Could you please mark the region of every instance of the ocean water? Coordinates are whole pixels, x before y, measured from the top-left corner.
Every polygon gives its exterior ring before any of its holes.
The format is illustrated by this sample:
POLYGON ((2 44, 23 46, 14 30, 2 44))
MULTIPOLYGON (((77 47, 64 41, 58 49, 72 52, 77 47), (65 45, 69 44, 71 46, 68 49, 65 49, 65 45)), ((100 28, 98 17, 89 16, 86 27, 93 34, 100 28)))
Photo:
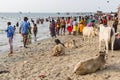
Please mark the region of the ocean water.
MULTIPOLYGON (((18 21, 20 23, 23 19, 25 16, 29 18, 30 21, 32 17, 33 20, 36 20, 38 18, 45 18, 43 19, 50 17, 59 17, 66 16, 64 17, 71 16, 79 16, 90 15, 93 13, 68 13, 70 14, 66 13, 0 13, 0 53, 2 53, 6 51, 9 51, 9 48, 7 36, 5 31, 7 27, 7 22, 9 21, 13 24, 11 25, 15 25, 18 21)), ((44 22, 44 24, 37 25, 38 29, 37 39, 39 40, 50 37, 49 32, 49 22, 44 22)), ((21 43, 22 38, 20 34, 18 33, 19 29, 19 27, 17 27, 16 30, 14 37, 13 44, 15 48, 16 46, 16 48, 22 45, 22 41, 21 43)), ((33 34, 32 35, 32 42, 34 41, 33 34)), ((31 26, 32 28, 32 25, 31 26)))
MULTIPOLYGON (((5 31, 7 27, 7 22, 9 21, 13 24, 11 25, 15 25, 18 21, 19 23, 23 20, 24 16, 27 16, 29 19, 29 21, 32 17, 35 21, 37 18, 44 18, 49 17, 45 14, 46 15, 41 14, 43 15, 39 14, 31 14, 23 13, 25 14, 13 13, 0 13, 0 53, 5 53, 3 52, 9 51, 9 48, 7 35, 5 31)), ((49 22, 44 22, 44 24, 41 24, 37 25, 38 29, 37 39, 39 40, 49 37, 49 27, 48 29, 49 25, 49 22)), ((22 39, 21 35, 17 32, 19 32, 19 27, 16 27, 16 30, 13 41, 14 49, 19 47, 23 45, 21 41, 22 39)), ((32 43, 34 40, 33 34, 32 33, 32 43)), ((31 28, 33 26, 31 22, 31 28)), ((52 16, 51 13, 50 15, 52 16)))

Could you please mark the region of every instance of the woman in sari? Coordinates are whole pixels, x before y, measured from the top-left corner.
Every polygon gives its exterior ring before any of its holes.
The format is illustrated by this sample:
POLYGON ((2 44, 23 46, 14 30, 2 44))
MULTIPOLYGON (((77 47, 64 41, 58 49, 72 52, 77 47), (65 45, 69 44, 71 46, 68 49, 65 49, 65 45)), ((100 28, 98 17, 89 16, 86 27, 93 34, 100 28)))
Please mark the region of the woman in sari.
POLYGON ((71 35, 72 29, 72 23, 70 17, 68 17, 68 19, 66 23, 67 25, 67 30, 69 33, 69 35, 71 35))

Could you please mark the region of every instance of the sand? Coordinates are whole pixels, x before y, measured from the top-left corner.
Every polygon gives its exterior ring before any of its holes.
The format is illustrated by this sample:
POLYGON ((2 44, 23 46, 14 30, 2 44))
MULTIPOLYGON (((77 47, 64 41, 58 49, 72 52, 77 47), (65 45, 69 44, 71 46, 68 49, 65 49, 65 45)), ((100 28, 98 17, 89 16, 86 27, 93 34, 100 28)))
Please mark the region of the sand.
POLYGON ((106 60, 107 63, 105 64, 107 65, 106 69, 97 71, 97 72, 85 75, 79 75, 73 74, 73 70, 75 65, 80 61, 82 61, 87 60, 98 56, 95 55, 99 54, 98 45, 98 36, 94 37, 93 42, 94 43, 89 43, 85 41, 82 41, 82 36, 80 35, 75 36, 71 35, 67 35, 58 37, 61 41, 62 42, 69 42, 75 38, 78 48, 73 49, 69 48, 66 48, 66 52, 65 55, 57 57, 53 57, 52 54, 52 49, 54 46, 55 45, 54 41, 55 40, 50 38, 46 39, 36 42, 33 44, 29 45, 29 48, 26 49, 22 47, 13 52, 15 53, 11 56, 6 55, 8 54, 8 53, 1 55, 0 60, 0 71, 0 80, 66 80, 68 76, 69 77, 73 80, 120 80, 120 51, 113 51, 115 52, 109 51, 108 56, 108 57, 106 60))

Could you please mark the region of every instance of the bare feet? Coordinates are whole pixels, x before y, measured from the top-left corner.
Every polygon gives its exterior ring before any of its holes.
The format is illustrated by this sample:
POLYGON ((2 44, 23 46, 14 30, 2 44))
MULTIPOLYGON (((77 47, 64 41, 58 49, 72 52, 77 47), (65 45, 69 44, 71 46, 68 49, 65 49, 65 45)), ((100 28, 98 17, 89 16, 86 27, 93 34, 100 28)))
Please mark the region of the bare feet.
POLYGON ((9 57, 12 56, 13 52, 12 50, 8 55, 9 57))

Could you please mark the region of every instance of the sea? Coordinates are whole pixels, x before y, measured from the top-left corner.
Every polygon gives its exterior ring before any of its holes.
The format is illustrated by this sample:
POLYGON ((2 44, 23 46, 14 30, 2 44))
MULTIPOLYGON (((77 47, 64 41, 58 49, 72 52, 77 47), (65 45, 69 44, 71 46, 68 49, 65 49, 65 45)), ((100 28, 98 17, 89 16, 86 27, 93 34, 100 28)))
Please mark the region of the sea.
MULTIPOLYGON (((30 13, 24 13, 20 12, 18 13, 0 13, 0 53, 4 53, 9 51, 9 48, 7 35, 5 31, 7 27, 7 22, 9 22, 9 20, 12 24, 12 26, 16 25, 17 22, 21 23, 20 22, 24 19, 22 18, 27 17, 29 18, 29 23, 31 19, 35 20, 39 18, 43 18, 44 19, 48 18, 52 17, 50 18, 63 17, 68 17, 68 16, 72 17, 76 16, 76 17, 80 16, 91 15, 94 13, 32 13, 28 12, 30 13)), ((49 38, 50 37, 49 32, 49 22, 46 22, 46 21, 42 24, 37 25, 38 29, 37 40, 41 40, 47 38, 49 38)), ((19 33, 19 27, 16 27, 15 35, 14 36, 13 43, 14 49, 18 48, 23 45, 21 41, 22 39, 22 37, 19 33)), ((32 43, 34 43, 34 37, 32 33, 32 43)), ((32 24, 31 27, 33 26, 32 24)))

